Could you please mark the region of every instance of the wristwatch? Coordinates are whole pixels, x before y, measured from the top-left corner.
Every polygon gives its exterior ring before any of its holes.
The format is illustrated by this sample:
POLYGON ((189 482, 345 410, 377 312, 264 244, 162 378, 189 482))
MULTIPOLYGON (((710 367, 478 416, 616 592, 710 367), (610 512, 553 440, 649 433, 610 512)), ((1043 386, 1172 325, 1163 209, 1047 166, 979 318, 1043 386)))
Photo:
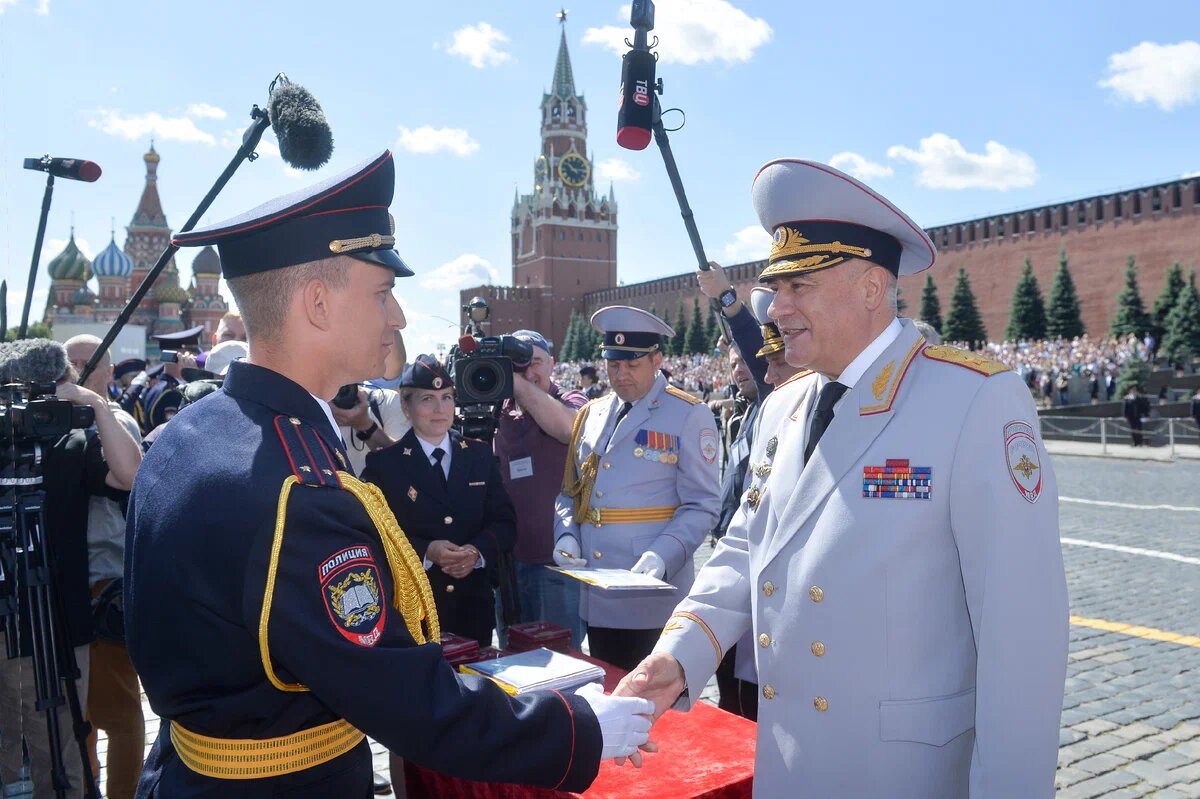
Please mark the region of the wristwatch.
POLYGON ((718 296, 718 300, 722 308, 726 309, 732 306, 738 299, 736 291, 732 286, 723 292, 718 296))
POLYGON ((372 421, 371 426, 364 431, 355 431, 355 437, 361 441, 366 442, 372 437, 379 428, 376 422, 372 421))

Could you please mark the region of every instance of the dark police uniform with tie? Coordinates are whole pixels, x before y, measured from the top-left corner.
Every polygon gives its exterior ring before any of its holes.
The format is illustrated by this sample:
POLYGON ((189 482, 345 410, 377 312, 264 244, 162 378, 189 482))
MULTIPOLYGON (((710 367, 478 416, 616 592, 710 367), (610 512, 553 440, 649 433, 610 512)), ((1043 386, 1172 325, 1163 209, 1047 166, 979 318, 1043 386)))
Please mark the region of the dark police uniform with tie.
MULTIPOLYGON (((130 502, 125 602, 129 652, 162 725, 139 784, 138 797, 365 797, 371 795, 371 758, 364 733, 415 763, 456 776, 582 790, 595 778, 601 749, 600 727, 584 698, 548 692, 513 699, 491 682, 456 675, 442 657, 434 599, 419 558, 400 529, 378 489, 352 477, 338 435, 319 400, 280 373, 244 361, 232 364, 221 390, 181 411, 142 463, 130 502)), ((411 275, 392 249, 388 213, 395 171, 387 151, 363 166, 219 226, 178 236, 178 244, 218 243, 227 278, 319 259, 331 249, 411 275)))
MULTIPOLYGON (((458 546, 472 546, 478 551, 483 563, 461 579, 454 579, 433 563, 427 572, 443 631, 475 639, 483 646, 490 646, 495 622, 494 603, 489 572, 499 561, 500 552, 510 552, 516 541, 516 512, 503 483, 492 448, 480 441, 464 439, 456 430, 449 431, 447 449, 435 447, 429 459, 413 428, 398 443, 368 454, 362 480, 378 485, 418 556, 428 564, 425 551, 434 540, 446 540, 458 546)), ((423 355, 405 370, 398 388, 440 389, 454 385, 450 377, 433 356, 423 355)))

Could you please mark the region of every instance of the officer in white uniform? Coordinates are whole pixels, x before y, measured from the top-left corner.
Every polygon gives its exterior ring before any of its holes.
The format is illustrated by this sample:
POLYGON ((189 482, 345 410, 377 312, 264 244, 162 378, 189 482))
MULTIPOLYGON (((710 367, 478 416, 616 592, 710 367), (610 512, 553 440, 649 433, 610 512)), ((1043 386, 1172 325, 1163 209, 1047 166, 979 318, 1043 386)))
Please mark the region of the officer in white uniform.
POLYGON ((770 311, 782 334, 789 363, 813 369, 775 390, 763 408, 750 462, 756 477, 725 537, 668 623, 654 652, 619 689, 653 698, 658 708, 694 703, 727 647, 752 628, 761 688, 755 796, 1028 799, 1052 797, 1068 640, 1067 597, 1058 530, 1056 481, 1040 437, 1036 410, 1022 381, 1002 365, 954 348, 928 345, 910 321, 895 318, 895 277, 927 269, 936 254, 931 241, 907 216, 859 181, 823 164, 787 159, 768 163, 757 175, 752 194, 760 220, 775 239, 762 280, 776 292, 770 311))
POLYGON ((585 405, 577 415, 567 459, 563 490, 556 502, 557 530, 555 561, 560 565, 626 569, 653 575, 675 586, 675 591, 608 591, 584 586, 580 611, 587 625, 590 654, 627 670, 648 655, 673 608, 685 597, 694 580, 693 553, 713 525, 719 510, 718 440, 714 416, 702 401, 668 384, 661 372, 660 337, 675 332, 654 315, 633 307, 613 306, 597 310, 590 323, 604 335, 602 350, 613 392, 585 405))

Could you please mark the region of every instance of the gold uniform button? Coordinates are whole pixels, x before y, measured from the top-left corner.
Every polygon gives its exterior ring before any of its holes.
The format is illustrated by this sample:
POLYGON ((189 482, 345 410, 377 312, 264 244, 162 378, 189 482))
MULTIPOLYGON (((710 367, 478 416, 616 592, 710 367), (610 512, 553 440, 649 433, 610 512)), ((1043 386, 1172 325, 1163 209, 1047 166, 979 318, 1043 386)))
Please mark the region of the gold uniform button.
POLYGON ((597 490, 595 495, 599 498, 602 498, 604 495, 603 491, 597 490))
POLYGON ((762 693, 764 698, 768 700, 772 700, 776 696, 776 692, 774 688, 771 684, 765 684, 762 689, 762 693))
POLYGON ((820 696, 815 697, 813 702, 815 709, 819 712, 825 712, 828 710, 829 704, 827 699, 820 696))
POLYGON ((771 642, 770 636, 765 633, 759 634, 758 640, 759 646, 765 648, 769 646, 771 642))
POLYGON ((450 584, 446 586, 446 591, 449 593, 453 593, 455 590, 455 586, 452 584, 450 584))
POLYGON ((601 559, 602 555, 601 551, 597 551, 592 552, 594 560, 595 559, 601 559))
POLYGON ((825 654, 826 648, 822 641, 814 641, 811 645, 810 649, 815 656, 821 657, 825 654))
POLYGON ((606 461, 603 465, 603 469, 607 470, 611 468, 611 463, 607 462, 606 461))
POLYGON ((763 583, 762 589, 764 594, 769 597, 772 596, 775 590, 775 587, 771 581, 767 581, 763 583))
POLYGON ((815 603, 818 603, 822 602, 824 594, 823 590, 819 587, 814 585, 809 590, 810 599, 815 603))

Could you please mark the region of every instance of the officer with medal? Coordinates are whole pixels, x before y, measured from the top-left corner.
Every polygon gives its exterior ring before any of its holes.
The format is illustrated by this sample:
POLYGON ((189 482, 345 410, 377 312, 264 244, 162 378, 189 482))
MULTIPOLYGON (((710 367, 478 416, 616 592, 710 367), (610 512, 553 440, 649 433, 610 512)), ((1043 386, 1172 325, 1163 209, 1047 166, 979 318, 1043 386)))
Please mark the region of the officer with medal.
POLYGON ((498 563, 501 552, 510 552, 517 538, 516 511, 501 479, 498 462, 488 444, 466 439, 451 427, 455 418, 454 382, 434 355, 421 355, 404 370, 398 386, 405 415, 413 425, 397 443, 368 454, 362 480, 377 484, 426 569, 443 630, 476 640, 482 646, 490 646, 495 625, 494 601, 489 571, 498 563))
POLYGON ((591 655, 627 670, 650 652, 673 607, 686 595, 694 577, 693 553, 714 524, 720 507, 717 430, 711 411, 697 398, 668 384, 661 371, 660 337, 675 335, 670 327, 650 313, 626 305, 598 309, 590 323, 603 334, 602 352, 612 393, 586 404, 577 414, 568 453, 562 494, 556 499, 557 531, 554 559, 557 565, 625 569, 658 577, 676 587, 673 591, 606 591, 588 586, 582 589, 581 615, 586 623, 591 655))
POLYGON ((129 653, 162 725, 139 782, 138 797, 368 797, 373 787, 367 735, 416 764, 459 777, 582 791, 592 782, 601 759, 631 753, 647 738, 649 701, 607 698, 596 685, 572 694, 542 692, 512 698, 490 681, 456 674, 443 658, 435 601, 421 562, 378 489, 353 477, 327 401, 343 385, 378 375, 405 319, 393 293, 395 278, 412 274, 393 249, 395 227, 387 210, 393 194, 394 164, 387 151, 347 172, 208 228, 176 235, 179 246, 214 244, 248 332, 249 356, 230 365, 221 389, 178 413, 143 462, 130 500, 124 595, 129 653))
POLYGON ((896 318, 896 276, 918 273, 934 263, 934 244, 910 218, 860 181, 819 163, 784 158, 765 165, 753 183, 753 203, 774 244, 761 278, 775 293, 769 312, 781 332, 789 364, 814 370, 776 388, 762 409, 750 460, 755 478, 727 533, 668 623, 653 653, 622 684, 617 692, 654 698, 659 712, 678 701, 682 708, 696 701, 726 648, 753 630, 760 688, 755 796, 1028 799, 1053 796, 1068 641, 1068 605, 1058 527, 1057 484, 1039 432, 1037 412, 1021 379, 1003 365, 954 348, 928 344, 909 320, 896 318))

